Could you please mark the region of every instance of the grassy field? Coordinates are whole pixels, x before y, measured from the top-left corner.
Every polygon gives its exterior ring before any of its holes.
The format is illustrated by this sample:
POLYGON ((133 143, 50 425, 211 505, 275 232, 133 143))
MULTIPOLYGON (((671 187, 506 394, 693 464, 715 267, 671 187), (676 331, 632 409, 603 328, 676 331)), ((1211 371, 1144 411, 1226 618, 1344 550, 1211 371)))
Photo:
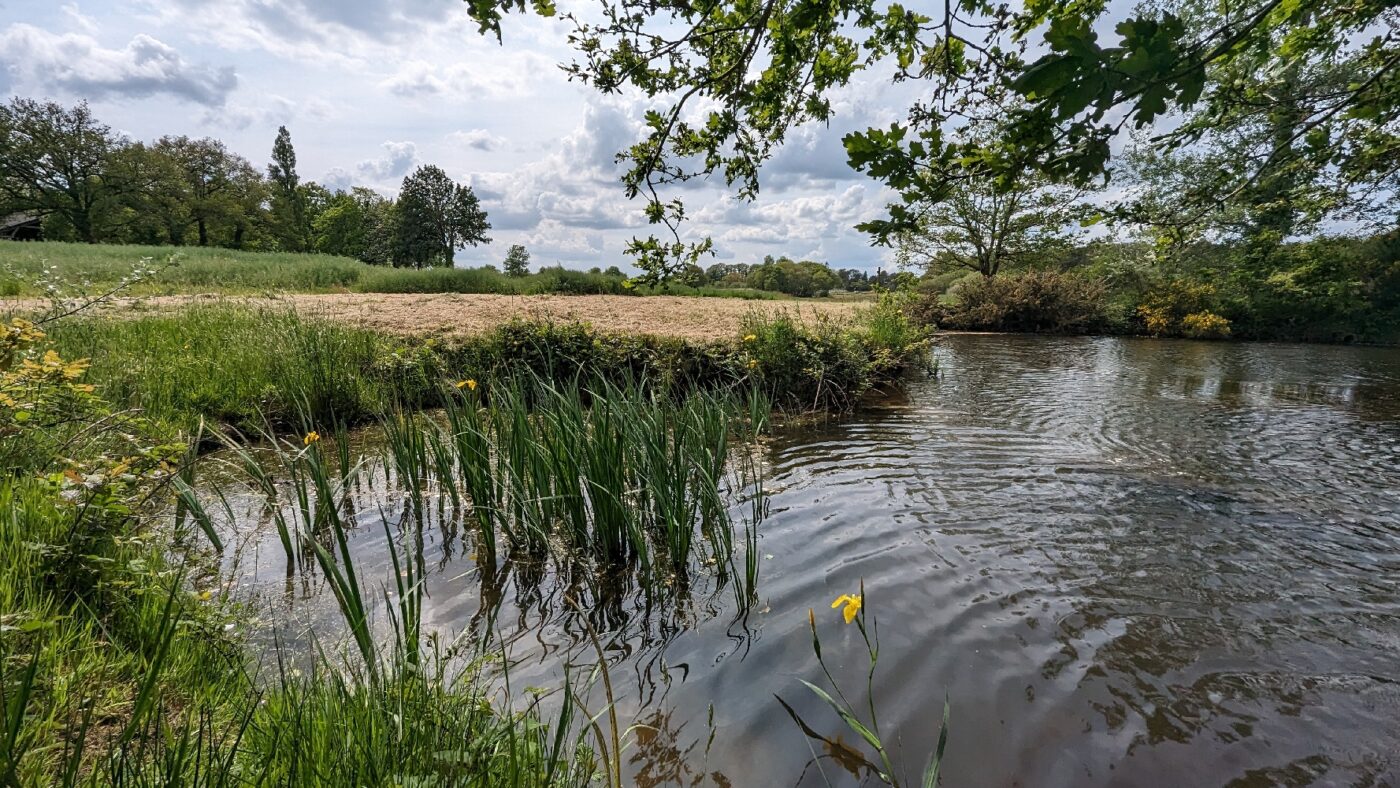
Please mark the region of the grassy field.
MULTIPOLYGON (((405 269, 369 265, 356 260, 332 255, 241 251, 218 248, 20 242, 0 241, 0 297, 43 297, 47 280, 59 281, 66 290, 102 291, 118 285, 146 257, 159 268, 173 256, 175 264, 127 289, 133 295, 207 294, 260 295, 275 293, 483 293, 491 294, 650 295, 654 293, 623 287, 623 277, 552 267, 523 277, 511 277, 487 268, 405 269)), ((784 298, 779 294, 747 289, 691 288, 673 285, 666 292, 679 295, 759 299, 784 298)))

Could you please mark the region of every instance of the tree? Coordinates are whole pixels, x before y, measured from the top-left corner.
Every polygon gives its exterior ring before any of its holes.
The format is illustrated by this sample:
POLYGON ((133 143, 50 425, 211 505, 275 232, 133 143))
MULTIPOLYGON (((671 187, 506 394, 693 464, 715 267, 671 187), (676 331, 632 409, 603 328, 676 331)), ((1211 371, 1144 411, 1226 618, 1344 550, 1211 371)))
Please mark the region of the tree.
POLYGON ((271 191, 271 217, 274 233, 283 249, 290 251, 306 251, 310 244, 310 224, 307 214, 306 195, 301 186, 296 167, 296 155, 286 126, 280 126, 273 146, 272 161, 267 168, 271 191))
POLYGON ((530 256, 524 245, 516 244, 510 247, 504 261, 504 271, 507 276, 518 277, 527 275, 529 271, 528 265, 530 256))
POLYGON ((85 101, 70 109, 59 104, 16 97, 0 108, 0 206, 7 211, 24 211, 61 219, 79 240, 95 244, 100 238, 106 213, 116 207, 116 201, 126 186, 110 172, 113 156, 125 146, 125 140, 93 117, 85 101))
POLYGON ((392 203, 373 190, 356 186, 349 192, 340 191, 332 195, 313 221, 313 238, 316 251, 324 253, 351 257, 374 264, 382 264, 389 261, 388 243, 392 235, 386 232, 386 214, 392 211, 392 203))
POLYGON ((802 297, 825 295, 840 284, 840 279, 826 264, 812 261, 796 262, 786 257, 776 258, 766 256, 763 264, 748 268, 745 284, 751 288, 779 292, 802 297))
POLYGON ((389 265, 393 263, 394 251, 397 237, 398 213, 396 204, 392 201, 375 194, 375 198, 368 201, 364 207, 364 245, 359 257, 362 262, 378 265, 389 265))
POLYGON ((950 268, 963 268, 991 278, 1005 268, 1023 265, 1039 256, 1043 257, 1067 248, 1069 239, 1066 231, 1075 217, 1074 195, 1068 190, 1048 184, 1042 176, 1027 174, 1003 188, 986 178, 971 179, 959 190, 923 211, 915 227, 900 234, 897 241, 897 259, 901 267, 918 266, 932 273, 940 273, 950 268))
POLYGON ((184 245, 192 223, 189 187, 179 163, 165 153, 143 143, 137 141, 115 153, 108 170, 110 177, 120 181, 124 186, 115 222, 121 227, 120 239, 139 243, 184 245))
POLYGON ((153 147, 154 152, 172 161, 180 175, 188 202, 187 213, 196 230, 198 246, 210 246, 211 225, 234 225, 237 217, 246 207, 239 198, 239 191, 256 172, 247 160, 228 151, 222 142, 211 138, 195 139, 168 136, 160 139, 153 147))
MULTIPOLYGON (((660 191, 696 178, 720 176, 745 199, 758 194, 760 168, 796 124, 830 121, 834 94, 859 72, 880 69, 892 82, 925 81, 903 121, 846 136, 848 162, 898 194, 886 217, 861 224, 879 242, 890 242, 972 176, 989 178, 1003 188, 1029 168, 1057 181, 1087 185, 1110 175, 1114 145, 1132 128, 1156 128, 1155 145, 1182 149, 1238 127, 1249 114, 1280 112, 1282 133, 1223 185, 1227 193, 1250 187, 1295 162, 1362 188, 1393 181, 1400 166, 1400 11, 1392 0, 1242 0, 1223 4, 1196 0, 1158 0, 1140 5, 1097 2, 992 3, 987 0, 951 0, 926 13, 864 0, 833 0, 827 3, 727 0, 705 3, 647 3, 640 0, 598 0, 600 14, 573 14, 571 40, 579 54, 570 74, 608 94, 635 89, 662 104, 647 113, 645 136, 621 155, 629 166, 622 179, 628 196, 645 196, 648 219, 673 226, 683 218, 683 206, 660 191), (1338 84, 1308 80, 1302 93, 1283 103, 1258 87, 1292 67, 1308 73, 1326 66, 1348 77, 1338 84), (1024 99, 993 139, 952 140, 947 129, 995 116, 999 93, 1010 90, 1024 99)), ((472 2, 467 7, 483 31, 500 35, 502 15, 514 8, 552 15, 555 4, 472 2)), ((644 259, 696 250, 678 243, 634 242, 634 252, 644 259)))
POLYGON ((456 184, 438 167, 428 165, 420 167, 403 180, 398 203, 395 264, 417 267, 432 266, 452 267, 455 250, 464 246, 490 242, 485 232, 490 229, 487 217, 470 187, 456 184))

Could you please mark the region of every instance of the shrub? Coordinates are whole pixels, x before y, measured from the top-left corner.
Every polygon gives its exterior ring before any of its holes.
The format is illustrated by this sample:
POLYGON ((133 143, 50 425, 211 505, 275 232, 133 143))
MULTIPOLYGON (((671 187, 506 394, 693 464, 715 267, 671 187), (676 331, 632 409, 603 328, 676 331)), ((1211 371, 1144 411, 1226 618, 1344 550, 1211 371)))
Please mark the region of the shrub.
POLYGON ((487 269, 467 268, 436 268, 414 269, 390 268, 367 268, 356 285, 355 290, 368 293, 507 293, 514 292, 514 285, 501 274, 487 269))
POLYGON ((521 292, 528 294, 557 294, 580 295, 611 294, 629 294, 629 290, 623 287, 624 278, 602 274, 597 274, 556 266, 541 269, 537 274, 522 280, 521 292))
POLYGON ((946 300, 926 294, 912 311, 916 318, 948 329, 1017 332, 1083 333, 1099 329, 1105 321, 1106 288, 1100 283, 1074 275, 1050 271, 1029 271, 1023 273, 962 281, 952 288, 946 300))
POLYGON ((1221 339, 1229 337, 1231 332, 1231 326, 1229 320, 1212 312, 1205 311, 1189 314, 1183 317, 1181 322, 1182 332, 1187 337, 1203 339, 1221 339))
POLYGON ((1230 335, 1230 321, 1216 312, 1218 299, 1213 285, 1180 278, 1174 278, 1165 281, 1147 293, 1136 311, 1145 332, 1153 336, 1183 336, 1195 338, 1222 338, 1230 335))

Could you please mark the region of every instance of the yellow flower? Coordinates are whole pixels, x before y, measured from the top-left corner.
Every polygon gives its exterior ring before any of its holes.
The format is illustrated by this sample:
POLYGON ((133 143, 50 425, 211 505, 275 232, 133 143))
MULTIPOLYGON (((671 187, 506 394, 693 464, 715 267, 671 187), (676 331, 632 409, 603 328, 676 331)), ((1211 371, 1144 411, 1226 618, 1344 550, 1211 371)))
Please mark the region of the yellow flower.
POLYGON ((749 334, 743 337, 743 342, 751 342, 756 340, 757 338, 755 334, 749 334))
POLYGON ((759 363, 757 359, 750 359, 747 364, 749 369, 753 369, 757 367, 759 363))
POLYGON ((313 430, 309 432, 304 436, 303 443, 306 447, 322 439, 318 432, 313 430))
POLYGON ((843 594, 835 599, 831 606, 834 609, 843 605, 845 606, 842 612, 846 624, 851 623, 859 612, 862 606, 862 595, 855 595, 843 594))
POLYGON ((468 388, 473 391, 475 391, 478 384, 474 379, 468 379, 457 382, 455 385, 457 389, 468 388))

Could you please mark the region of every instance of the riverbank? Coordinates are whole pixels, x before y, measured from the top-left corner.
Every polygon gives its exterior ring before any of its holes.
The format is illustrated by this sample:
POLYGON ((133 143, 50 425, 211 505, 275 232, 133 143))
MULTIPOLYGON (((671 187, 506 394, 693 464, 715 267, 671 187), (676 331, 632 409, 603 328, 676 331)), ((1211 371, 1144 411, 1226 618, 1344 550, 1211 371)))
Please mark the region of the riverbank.
MULTIPOLYGON (((671 523, 652 537, 626 527, 629 556, 664 545, 673 571, 703 521, 706 540, 731 544, 714 526, 716 469, 694 470, 718 457, 712 445, 743 401, 797 410, 850 408, 864 390, 893 381, 927 354, 924 338, 889 302, 845 322, 752 312, 725 339, 701 340, 600 331, 586 324, 509 320, 466 336, 397 333, 306 314, 283 304, 223 302, 68 318, 47 326, 10 322, 0 384, 0 450, 12 472, 0 479, 0 590, 5 729, 14 732, 0 762, 4 782, 25 785, 132 782, 216 783, 234 774, 253 774, 275 783, 382 784, 411 778, 519 785, 584 784, 614 757, 572 711, 568 685, 547 713, 532 703, 508 713, 465 666, 492 664, 490 638, 445 650, 402 629, 389 645, 366 647, 364 608, 377 592, 355 579, 354 559, 334 542, 352 523, 331 520, 355 462, 348 457, 331 473, 348 425, 377 421, 387 426, 419 409, 502 395, 518 403, 487 422, 527 419, 538 395, 510 394, 515 379, 593 400, 608 390, 637 445, 624 458, 652 456, 616 489, 656 490, 654 502, 627 523, 671 523), (201 440, 220 429, 280 433, 281 459, 302 469, 301 486, 267 488, 269 510, 303 518, 289 532, 300 566, 335 586, 344 625, 363 657, 349 674, 337 659, 313 658, 308 670, 256 665, 240 639, 239 611, 220 603, 218 530, 211 525, 211 501, 191 495, 201 440)), ((568 427, 585 416, 567 400, 553 410, 558 453, 536 454, 523 431, 486 433, 501 442, 482 454, 461 443, 450 456, 427 447, 424 429, 409 428, 396 456, 410 463, 434 458, 434 491, 457 483, 443 469, 486 457, 512 457, 509 490, 554 488, 571 478, 557 463, 612 456, 606 444, 581 453, 564 448, 609 432, 568 427)), ((396 627, 411 625, 422 556, 409 551, 402 558, 417 565, 397 592, 396 627)), ((512 493, 511 512, 550 497, 512 493)), ((521 541, 523 551, 554 543, 551 536, 521 541)), ((503 544, 534 532, 514 530, 502 523, 503 544)), ((540 508, 539 524, 564 514, 540 508)), ((600 459, 586 473, 604 473, 611 465, 600 459)))

